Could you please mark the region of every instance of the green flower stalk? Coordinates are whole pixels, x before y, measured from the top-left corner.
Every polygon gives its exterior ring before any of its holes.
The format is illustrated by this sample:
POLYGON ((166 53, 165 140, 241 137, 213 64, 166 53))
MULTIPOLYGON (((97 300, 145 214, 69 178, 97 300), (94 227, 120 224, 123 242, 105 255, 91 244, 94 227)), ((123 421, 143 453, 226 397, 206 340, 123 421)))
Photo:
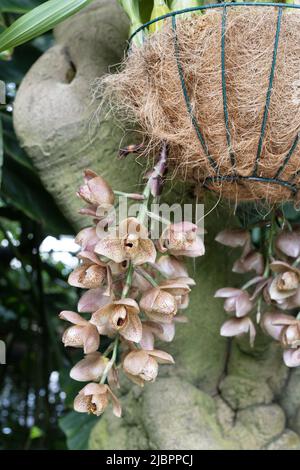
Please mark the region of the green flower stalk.
MULTIPOLYGON (((131 36, 143 23, 140 15, 139 4, 139 0, 118 0, 121 6, 128 16, 131 22, 129 35, 131 36)), ((139 47, 143 44, 145 31, 141 31, 135 35, 132 42, 139 47)))
MULTIPOLYGON (((150 19, 152 20, 158 17, 166 14, 170 12, 169 8, 164 0, 154 0, 154 5, 150 19)), ((149 26, 149 33, 153 33, 159 30, 163 27, 163 21, 159 21, 154 23, 149 26)))

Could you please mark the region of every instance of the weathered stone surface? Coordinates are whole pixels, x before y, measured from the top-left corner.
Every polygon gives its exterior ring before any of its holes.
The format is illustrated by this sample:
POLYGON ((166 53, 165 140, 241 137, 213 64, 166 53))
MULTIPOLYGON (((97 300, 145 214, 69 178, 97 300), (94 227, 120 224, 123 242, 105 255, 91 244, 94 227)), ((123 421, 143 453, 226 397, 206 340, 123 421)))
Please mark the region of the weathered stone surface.
POLYGON ((24 79, 17 94, 14 109, 14 125, 21 144, 32 159, 46 187, 55 198, 67 217, 71 220, 76 228, 85 224, 84 218, 77 213, 81 204, 73 194, 81 182, 83 169, 90 167, 105 177, 109 174, 110 184, 118 183, 118 190, 132 190, 139 182, 140 166, 132 162, 129 169, 127 162, 116 161, 116 156, 122 137, 122 132, 119 126, 112 123, 112 118, 107 118, 105 111, 97 117, 96 112, 98 104, 92 100, 92 91, 95 80, 109 71, 109 66, 120 62, 128 35, 128 20, 115 0, 96 0, 92 4, 58 27, 55 32, 56 44, 45 53, 33 66, 24 79), (112 169, 112 161, 116 163, 112 169))
POLYGON ((146 436, 147 448, 154 449, 213 449, 234 448, 235 442, 226 441, 222 435, 221 429, 216 419, 216 406, 214 401, 211 397, 190 384, 175 378, 162 378, 151 386, 147 386, 137 402, 135 400, 134 421, 128 422, 128 416, 133 406, 132 401, 124 410, 124 420, 120 427, 116 429, 112 419, 103 418, 93 431, 90 442, 90 448, 100 448, 99 443, 103 449, 118 448, 119 443, 123 444, 127 438, 127 448, 136 449, 145 448, 143 439, 141 443, 141 435, 146 436), (127 422, 127 437, 123 427, 125 422, 127 422), (170 416, 172 416, 172 425, 170 425, 170 416), (132 435, 131 430, 136 430, 132 435))
POLYGON ((272 402, 273 397, 273 393, 269 386, 265 383, 259 383, 250 378, 244 378, 239 376, 227 375, 220 385, 220 389, 223 399, 234 409, 240 409, 248 407, 254 403, 259 404, 268 404, 272 402))
POLYGON ((265 405, 255 406, 238 412, 236 418, 236 425, 234 429, 234 434, 238 439, 243 449, 259 449, 265 446, 270 441, 283 433, 285 426, 285 416, 283 410, 278 405, 275 404, 271 405, 265 405))
POLYGON ((280 437, 276 439, 267 446, 266 445, 266 450, 300 450, 300 439, 298 435, 294 432, 290 430, 286 430, 280 437))
POLYGON ((281 396, 280 403, 286 413, 288 422, 290 428, 294 430, 300 434, 300 369, 296 368, 297 369, 290 369, 290 373, 289 377, 285 391, 281 396))

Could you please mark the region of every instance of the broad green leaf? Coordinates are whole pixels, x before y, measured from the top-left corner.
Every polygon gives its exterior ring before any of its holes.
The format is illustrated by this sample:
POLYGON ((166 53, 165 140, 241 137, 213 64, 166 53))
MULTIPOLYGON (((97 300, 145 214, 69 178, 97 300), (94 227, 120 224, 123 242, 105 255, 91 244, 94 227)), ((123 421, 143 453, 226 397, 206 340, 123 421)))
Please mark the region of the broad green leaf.
POLYGON ((149 21, 153 7, 153 0, 140 0, 139 3, 140 13, 142 21, 142 23, 147 23, 145 22, 149 21))
MULTIPOLYGON (((128 16, 130 20, 130 26, 129 35, 131 36, 132 33, 142 25, 142 20, 140 15, 139 4, 139 0, 118 0, 120 5, 121 6, 128 16)), ((143 32, 141 32, 135 36, 133 40, 134 42, 137 46, 141 46, 142 45, 144 36, 143 37, 143 32)))
POLYGON ((93 0, 50 0, 35 8, 18 19, 13 24, 0 34, 0 52, 2 52, 31 40, 36 37, 52 29, 56 25, 75 13, 93 1, 93 0))
MULTIPOLYGON (((165 1, 166 0, 154 0, 154 4, 150 19, 150 20, 154 20, 154 19, 166 14, 170 12, 170 10, 168 6, 165 1)), ((164 22, 163 21, 159 21, 151 24, 150 23, 149 29, 149 33, 153 33, 160 30, 163 26, 164 22)))
POLYGON ((61 428, 67 436, 67 442, 69 450, 87 450, 90 433, 99 418, 93 415, 83 414, 77 413, 71 410, 67 415, 60 419, 59 424, 61 428))

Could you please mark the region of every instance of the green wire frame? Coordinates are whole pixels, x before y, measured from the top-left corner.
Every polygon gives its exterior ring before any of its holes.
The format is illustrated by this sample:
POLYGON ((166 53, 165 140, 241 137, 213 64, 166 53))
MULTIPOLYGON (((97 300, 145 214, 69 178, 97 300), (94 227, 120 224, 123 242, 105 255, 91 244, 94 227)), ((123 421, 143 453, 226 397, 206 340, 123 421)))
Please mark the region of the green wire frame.
POLYGON ((298 145, 299 139, 298 133, 282 164, 278 169, 273 178, 261 177, 257 175, 258 166, 261 156, 267 122, 275 72, 278 47, 280 35, 282 15, 284 9, 299 9, 300 5, 280 3, 270 3, 235 2, 233 3, 227 3, 209 4, 201 6, 186 8, 181 10, 170 12, 145 23, 134 32, 129 40, 129 45, 134 36, 152 24, 166 19, 171 17, 172 23, 172 29, 174 33, 174 51, 183 94, 185 100, 187 111, 190 117, 198 139, 210 165, 217 174, 215 176, 207 177, 203 184, 205 186, 218 181, 236 182, 249 181, 269 183, 277 184, 287 188, 295 195, 299 189, 294 183, 295 178, 300 175, 300 170, 295 173, 287 182, 279 177, 288 164, 298 145), (235 170, 236 159, 231 144, 231 138, 227 102, 226 75, 225 49, 226 47, 226 25, 228 8, 237 7, 241 6, 262 7, 274 7, 278 9, 276 29, 274 40, 273 54, 265 105, 258 146, 252 175, 246 176, 239 175, 237 172, 229 175, 221 175, 217 163, 211 155, 193 111, 184 76, 184 71, 180 59, 180 45, 178 40, 176 18, 182 14, 211 9, 222 9, 221 60, 222 91, 224 119, 225 125, 226 137, 232 169, 235 170))

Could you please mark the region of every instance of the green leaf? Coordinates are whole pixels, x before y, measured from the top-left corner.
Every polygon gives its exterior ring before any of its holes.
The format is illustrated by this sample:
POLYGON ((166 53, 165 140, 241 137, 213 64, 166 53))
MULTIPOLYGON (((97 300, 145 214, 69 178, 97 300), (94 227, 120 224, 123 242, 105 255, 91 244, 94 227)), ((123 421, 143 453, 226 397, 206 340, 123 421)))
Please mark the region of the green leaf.
POLYGON ((30 430, 30 440, 37 439, 43 436, 43 431, 37 426, 33 426, 30 430))
POLYGON ((66 435, 67 439, 68 448, 71 450, 88 450, 88 443, 90 434, 98 419, 95 415, 82 414, 72 411, 65 416, 59 420, 60 427, 66 435))
POLYGON ((56 25, 75 13, 93 1, 91 0, 67 0, 63 1, 59 0, 50 0, 35 8, 18 19, 13 24, 0 34, 0 52, 4 51, 17 46, 31 40, 36 37, 52 29, 56 25))

